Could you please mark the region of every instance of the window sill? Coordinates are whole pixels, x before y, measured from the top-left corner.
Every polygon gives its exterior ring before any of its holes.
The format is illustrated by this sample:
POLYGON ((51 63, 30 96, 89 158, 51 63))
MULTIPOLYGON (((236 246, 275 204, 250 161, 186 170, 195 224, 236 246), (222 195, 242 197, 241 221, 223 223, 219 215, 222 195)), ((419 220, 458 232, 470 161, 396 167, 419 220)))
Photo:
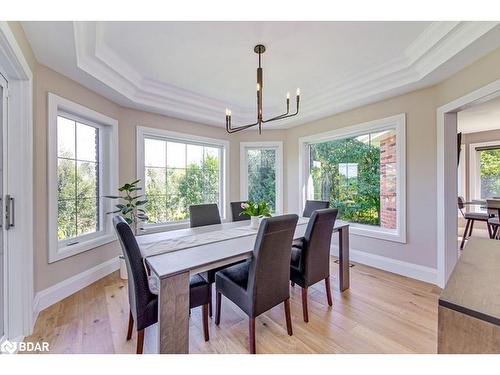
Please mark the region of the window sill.
POLYGON ((401 243, 406 243, 406 234, 404 231, 400 231, 387 229, 373 227, 361 224, 349 223, 350 227, 350 234, 356 235, 389 241, 401 243))
POLYGON ((65 246, 59 247, 50 251, 49 256, 49 264, 63 259, 69 257, 91 250, 95 248, 112 242, 116 240, 116 235, 107 233, 102 235, 79 243, 74 245, 69 246, 65 246))

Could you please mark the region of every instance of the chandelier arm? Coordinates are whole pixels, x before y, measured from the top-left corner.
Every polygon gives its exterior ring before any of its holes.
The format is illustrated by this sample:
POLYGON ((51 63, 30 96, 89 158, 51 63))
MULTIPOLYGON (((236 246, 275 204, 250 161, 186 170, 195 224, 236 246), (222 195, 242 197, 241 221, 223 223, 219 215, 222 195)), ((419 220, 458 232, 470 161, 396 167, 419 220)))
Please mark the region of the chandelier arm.
POLYGON ((289 118, 295 116, 299 113, 299 104, 297 101, 297 105, 295 113, 289 114, 289 111, 288 111, 284 114, 271 118, 272 119, 263 120, 263 123, 271 122, 272 121, 284 119, 289 118))
POLYGON ((231 134, 231 133, 235 133, 249 128, 254 126, 258 125, 259 122, 258 122, 251 124, 243 125, 233 128, 231 126, 231 120, 226 119, 226 131, 231 134))

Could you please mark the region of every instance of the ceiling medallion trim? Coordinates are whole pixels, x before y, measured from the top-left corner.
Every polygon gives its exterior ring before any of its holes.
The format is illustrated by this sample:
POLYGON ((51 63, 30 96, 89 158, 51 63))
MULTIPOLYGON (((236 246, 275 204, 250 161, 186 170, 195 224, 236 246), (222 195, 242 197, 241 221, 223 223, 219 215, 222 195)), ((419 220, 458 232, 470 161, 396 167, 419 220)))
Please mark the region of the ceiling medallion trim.
MULTIPOLYGON (((276 130, 305 123, 369 103, 375 98, 379 100, 392 95, 391 90, 404 92, 404 86, 416 84, 453 57, 496 26, 500 22, 465 22, 433 22, 406 50, 403 56, 364 72, 349 75, 341 82, 326 86, 308 94, 308 100, 301 104, 304 114, 283 124, 276 124, 276 130)), ((73 22, 73 28, 78 68, 108 86, 134 103, 146 107, 155 112, 170 116, 211 125, 220 126, 220 108, 228 107, 228 103, 208 97, 171 85, 145 78, 104 44, 100 38, 98 22, 73 22)), ((254 110, 231 105, 237 115, 234 120, 240 122, 252 114, 254 110)), ((279 111, 277 107, 268 110, 279 111)))

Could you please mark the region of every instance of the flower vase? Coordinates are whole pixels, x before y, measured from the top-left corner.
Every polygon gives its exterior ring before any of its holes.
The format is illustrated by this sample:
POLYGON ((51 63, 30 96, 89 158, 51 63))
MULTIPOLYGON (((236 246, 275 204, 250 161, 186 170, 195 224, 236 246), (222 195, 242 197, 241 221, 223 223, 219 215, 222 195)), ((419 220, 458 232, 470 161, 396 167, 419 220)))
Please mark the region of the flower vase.
POLYGON ((257 230, 259 228, 260 220, 259 216, 251 216, 251 220, 250 225, 251 228, 257 230))

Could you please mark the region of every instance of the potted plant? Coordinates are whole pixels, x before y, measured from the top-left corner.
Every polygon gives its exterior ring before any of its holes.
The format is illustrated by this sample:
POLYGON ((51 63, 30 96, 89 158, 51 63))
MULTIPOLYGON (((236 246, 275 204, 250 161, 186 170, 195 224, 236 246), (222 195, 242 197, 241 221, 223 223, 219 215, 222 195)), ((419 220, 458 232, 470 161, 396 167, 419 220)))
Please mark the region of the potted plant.
POLYGON ((248 201, 241 204, 242 211, 239 215, 245 215, 250 216, 251 220, 250 228, 254 229, 258 229, 260 221, 260 218, 265 217, 270 217, 271 215, 269 205, 265 202, 258 202, 248 201))
MULTIPOLYGON (((136 193, 143 189, 137 186, 140 180, 137 180, 130 183, 126 183, 117 190, 123 195, 109 196, 105 196, 105 198, 114 199, 119 199, 120 201, 115 206, 117 209, 106 214, 115 214, 119 213, 129 225, 132 229, 133 233, 137 236, 138 232, 138 223, 148 220, 147 216, 144 209, 144 205, 147 203, 147 199, 140 199, 144 196, 136 193)), ((127 274, 124 256, 120 255, 120 277, 123 279, 127 279, 127 274)))

